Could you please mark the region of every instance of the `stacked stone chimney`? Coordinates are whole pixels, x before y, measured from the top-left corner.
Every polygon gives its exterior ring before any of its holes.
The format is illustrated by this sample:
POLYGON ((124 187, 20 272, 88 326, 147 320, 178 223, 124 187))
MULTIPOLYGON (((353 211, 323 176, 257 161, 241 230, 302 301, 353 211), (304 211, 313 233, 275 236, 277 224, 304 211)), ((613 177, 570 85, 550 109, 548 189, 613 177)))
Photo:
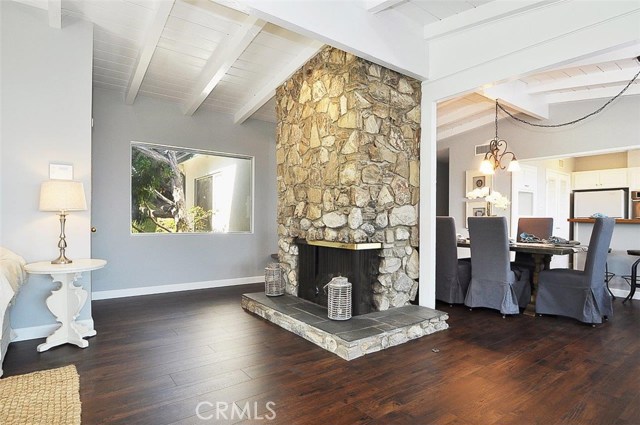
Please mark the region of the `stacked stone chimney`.
POLYGON ((421 86, 419 81, 334 48, 326 47, 277 90, 277 153, 279 257, 285 271, 287 293, 297 295, 298 249, 294 238, 347 242, 381 242, 379 275, 372 287, 375 308, 381 310, 404 305, 415 298, 418 285, 418 254, 419 154, 421 86))

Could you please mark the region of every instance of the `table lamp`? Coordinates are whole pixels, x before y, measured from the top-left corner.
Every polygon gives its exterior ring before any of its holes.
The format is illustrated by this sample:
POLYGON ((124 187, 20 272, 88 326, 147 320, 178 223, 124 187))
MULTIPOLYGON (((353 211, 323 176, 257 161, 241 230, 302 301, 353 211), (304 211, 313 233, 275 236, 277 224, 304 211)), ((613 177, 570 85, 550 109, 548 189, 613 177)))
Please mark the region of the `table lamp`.
POLYGON ((66 216, 68 211, 79 211, 87 209, 83 183, 81 182, 66 180, 50 180, 42 183, 41 187, 39 209, 42 211, 55 211, 59 212, 60 220, 60 233, 58 245, 59 251, 59 257, 51 261, 52 264, 68 264, 73 262, 65 256, 65 250, 67 246, 65 238, 65 228, 66 216))

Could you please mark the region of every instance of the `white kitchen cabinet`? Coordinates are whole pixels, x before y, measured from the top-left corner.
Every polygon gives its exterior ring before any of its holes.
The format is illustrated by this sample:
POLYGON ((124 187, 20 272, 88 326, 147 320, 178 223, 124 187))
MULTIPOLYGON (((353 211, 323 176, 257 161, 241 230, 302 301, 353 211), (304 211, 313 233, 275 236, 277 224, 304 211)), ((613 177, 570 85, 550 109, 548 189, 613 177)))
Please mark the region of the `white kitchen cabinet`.
POLYGON ((518 191, 523 192, 529 192, 533 193, 537 192, 537 167, 525 165, 521 165, 521 170, 518 174, 513 174, 514 183, 518 191))
POLYGON ((572 186, 574 190, 597 189, 599 185, 599 171, 584 171, 582 172, 572 172, 572 186))
POLYGON ((610 170, 602 170, 600 173, 600 188, 613 188, 628 187, 628 169, 612 169, 610 170))
POLYGON ((640 191, 640 167, 633 167, 628 169, 628 181, 630 190, 635 191, 640 191))
POLYGON ((573 189, 578 190, 601 189, 629 187, 628 170, 627 168, 622 168, 618 169, 613 169, 576 172, 572 173, 573 189))

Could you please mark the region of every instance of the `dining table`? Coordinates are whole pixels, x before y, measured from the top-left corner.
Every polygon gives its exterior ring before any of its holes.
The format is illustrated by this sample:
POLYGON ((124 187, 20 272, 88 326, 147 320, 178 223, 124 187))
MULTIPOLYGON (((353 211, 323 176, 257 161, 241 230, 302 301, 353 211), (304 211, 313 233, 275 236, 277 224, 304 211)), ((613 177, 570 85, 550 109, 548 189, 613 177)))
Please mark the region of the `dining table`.
MULTIPOLYGON (((531 242, 512 242, 508 245, 510 251, 530 254, 534 261, 534 269, 532 279, 533 285, 532 290, 530 307, 534 307, 537 290, 539 275, 542 270, 548 269, 553 255, 568 255, 587 251, 588 247, 583 245, 565 244, 558 244, 531 242)), ((461 239, 457 241, 458 248, 471 248, 471 241, 468 239, 461 239)), ((527 312, 535 311, 535 309, 531 310, 528 306, 527 312)))

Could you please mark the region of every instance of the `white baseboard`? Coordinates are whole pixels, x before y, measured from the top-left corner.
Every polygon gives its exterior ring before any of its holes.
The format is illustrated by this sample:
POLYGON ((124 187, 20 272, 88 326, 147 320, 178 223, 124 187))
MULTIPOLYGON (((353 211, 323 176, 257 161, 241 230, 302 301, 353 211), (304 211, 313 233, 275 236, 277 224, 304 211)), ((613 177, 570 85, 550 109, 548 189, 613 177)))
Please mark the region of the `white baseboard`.
MULTIPOLYGON (((13 329, 16 335, 12 342, 22 341, 41 338, 47 337, 53 333, 60 326, 59 322, 54 324, 51 324, 39 326, 21 328, 13 329)), ((77 322, 85 326, 89 329, 94 329, 94 321, 91 319, 86 319, 82 320, 78 320, 77 322)))
MULTIPOLYGON (((258 283, 264 282, 264 276, 253 276, 251 277, 238 278, 176 284, 131 288, 117 290, 97 291, 92 293, 92 300, 99 300, 146 295, 194 290, 238 285, 258 283)), ((16 335, 12 342, 43 338, 52 334, 60 325, 59 323, 45 325, 13 329, 16 335)), ((94 329, 94 323, 92 319, 85 319, 77 321, 90 329, 94 329)))
MULTIPOLYGON (((624 290, 615 288, 611 288, 611 292, 613 293, 616 298, 626 298, 629 294, 630 290, 624 290)), ((640 290, 638 289, 637 289, 633 297, 634 300, 640 300, 640 290)))
POLYGON ((238 285, 258 283, 264 282, 264 276, 253 276, 251 277, 237 278, 208 281, 174 284, 151 286, 131 288, 116 290, 96 291, 92 292, 92 300, 99 300, 146 295, 185 291, 203 289, 215 288, 238 285))
MULTIPOLYGON (((137 296, 163 293, 174 292, 221 287, 256 283, 260 283, 264 281, 264 276, 249 277, 177 284, 163 285, 115 290, 93 292, 92 296, 93 300, 98 300, 137 296)), ((43 338, 52 334, 60 325, 57 323, 46 325, 13 329, 16 335, 12 342, 43 338)), ((623 290, 615 288, 611 288, 612 293, 618 298, 624 299, 629 294, 629 290, 623 290)), ((77 321, 90 329, 94 329, 94 323, 92 319, 85 319, 77 321)), ((633 298, 635 300, 640 300, 640 291, 636 291, 633 298)))

